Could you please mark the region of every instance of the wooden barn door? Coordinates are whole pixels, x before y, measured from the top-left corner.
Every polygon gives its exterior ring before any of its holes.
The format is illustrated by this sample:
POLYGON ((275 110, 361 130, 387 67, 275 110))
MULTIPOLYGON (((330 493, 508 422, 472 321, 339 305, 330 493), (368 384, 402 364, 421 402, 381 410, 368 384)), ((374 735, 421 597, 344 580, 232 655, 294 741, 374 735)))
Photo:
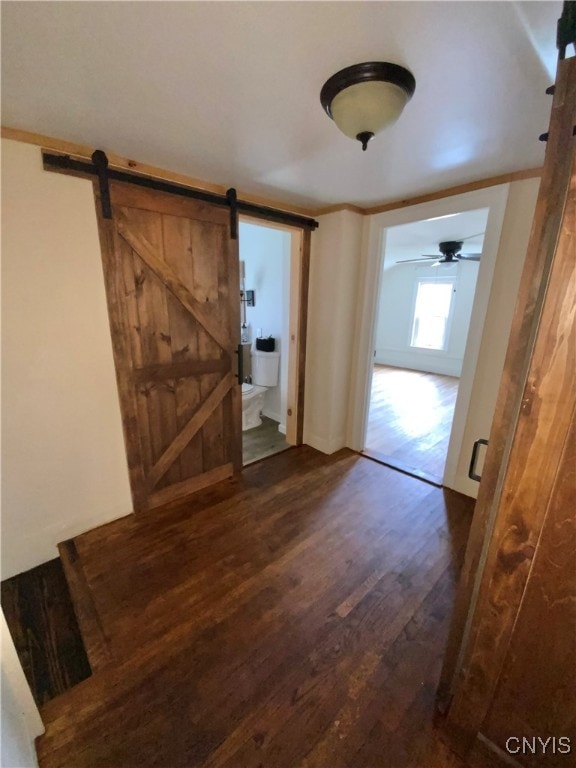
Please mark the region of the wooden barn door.
POLYGON ((576 650, 576 506, 576 269, 574 261, 576 236, 576 57, 559 61, 543 174, 493 423, 459 589, 439 691, 439 705, 447 714, 446 724, 454 748, 472 764, 572 766, 576 737, 576 703, 574 697, 574 654, 576 650), (561 736, 573 740, 568 748, 557 748, 561 736))
POLYGON ((242 467, 241 400, 236 374, 237 360, 235 353, 239 339, 239 283, 237 241, 230 239, 229 209, 128 184, 111 183, 112 220, 102 218, 97 192, 97 207, 108 305, 131 487, 135 511, 146 510, 180 498, 227 477, 242 467))

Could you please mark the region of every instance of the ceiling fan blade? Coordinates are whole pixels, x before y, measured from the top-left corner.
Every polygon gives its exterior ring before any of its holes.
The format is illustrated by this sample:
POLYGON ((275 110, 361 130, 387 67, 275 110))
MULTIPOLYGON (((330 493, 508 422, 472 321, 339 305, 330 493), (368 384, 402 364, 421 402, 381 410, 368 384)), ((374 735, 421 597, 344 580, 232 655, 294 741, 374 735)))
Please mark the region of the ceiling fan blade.
POLYGON ((480 262, 481 256, 480 254, 462 254, 458 255, 458 260, 463 260, 480 262))
POLYGON ((436 256, 421 256, 423 257, 412 259, 396 261, 395 263, 397 264, 402 263, 419 262, 426 261, 430 259, 438 259, 438 257, 436 256))

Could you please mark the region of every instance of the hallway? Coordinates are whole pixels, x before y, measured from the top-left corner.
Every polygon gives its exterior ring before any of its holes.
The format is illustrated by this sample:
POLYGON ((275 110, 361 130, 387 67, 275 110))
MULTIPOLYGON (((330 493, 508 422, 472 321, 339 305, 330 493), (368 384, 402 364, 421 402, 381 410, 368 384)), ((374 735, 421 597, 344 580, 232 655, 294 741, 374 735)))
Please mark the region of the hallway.
POLYGON ((443 476, 459 382, 459 378, 392 367, 378 364, 374 366, 369 417, 364 453, 377 457, 384 457, 387 462, 415 470, 437 479, 439 485, 443 476))
POLYGON ((328 456, 302 446, 246 468, 242 475, 200 492, 186 503, 113 522, 70 540, 63 551, 94 676, 41 707, 47 730, 38 742, 40 768, 217 767, 243 766, 363 768, 460 768, 463 764, 445 748, 433 726, 434 701, 453 597, 471 518, 472 500, 392 471, 347 450, 328 456))

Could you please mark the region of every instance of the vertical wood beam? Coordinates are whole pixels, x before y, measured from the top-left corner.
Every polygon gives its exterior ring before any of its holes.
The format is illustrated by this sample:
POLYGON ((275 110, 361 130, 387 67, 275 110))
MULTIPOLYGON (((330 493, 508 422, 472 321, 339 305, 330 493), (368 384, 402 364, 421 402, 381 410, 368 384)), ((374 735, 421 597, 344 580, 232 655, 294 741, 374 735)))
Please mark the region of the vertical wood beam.
POLYGON ((296 445, 301 445, 303 441, 305 384, 306 349, 309 290, 310 260, 311 246, 311 230, 303 230, 302 239, 302 248, 300 294, 300 305, 298 353, 297 412, 296 445))
MULTIPOLYGON (((503 625, 511 617, 508 610, 500 617, 500 646, 493 648, 489 669, 470 666, 478 647, 482 604, 485 610, 490 576, 486 569, 491 564, 494 568, 497 543, 493 538, 502 514, 510 459, 515 446, 516 430, 529 383, 529 374, 540 327, 544 303, 547 296, 572 175, 574 148, 573 128, 576 121, 576 58, 559 62, 544 169, 525 265, 518 296, 478 499, 455 607, 446 656, 438 693, 439 708, 449 711, 448 719, 457 747, 462 752, 467 751, 481 725, 491 701, 509 641, 512 627, 503 625), (482 675, 482 682, 472 674, 474 670, 482 675)), ((522 583, 517 582, 511 600, 518 610, 523 591, 522 583)), ((534 465, 530 471, 539 472, 534 465)))

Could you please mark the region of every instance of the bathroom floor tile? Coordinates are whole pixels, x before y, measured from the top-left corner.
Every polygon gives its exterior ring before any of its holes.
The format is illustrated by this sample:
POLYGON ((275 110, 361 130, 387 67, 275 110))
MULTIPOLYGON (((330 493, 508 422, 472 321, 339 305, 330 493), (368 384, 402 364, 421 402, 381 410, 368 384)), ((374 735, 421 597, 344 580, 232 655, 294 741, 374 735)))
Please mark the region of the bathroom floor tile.
POLYGON ((243 432, 243 463, 245 465, 280 452, 290 447, 282 433, 278 431, 278 422, 262 415, 262 424, 258 427, 243 432))

